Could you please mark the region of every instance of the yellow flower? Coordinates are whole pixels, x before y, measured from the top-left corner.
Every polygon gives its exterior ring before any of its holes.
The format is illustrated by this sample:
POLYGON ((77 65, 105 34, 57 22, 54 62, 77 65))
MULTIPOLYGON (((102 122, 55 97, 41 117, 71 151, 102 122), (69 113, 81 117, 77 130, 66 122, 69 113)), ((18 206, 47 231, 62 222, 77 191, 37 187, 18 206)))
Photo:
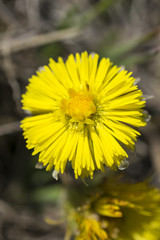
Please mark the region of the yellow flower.
POLYGON ((122 184, 115 185, 109 184, 105 188, 105 192, 102 198, 101 195, 93 204, 93 211, 99 214, 102 218, 106 217, 106 220, 108 225, 106 230, 111 239, 126 240, 158 240, 160 235, 160 194, 158 190, 151 187, 145 182, 135 184, 122 184))
MULTIPOLYGON (((93 235, 91 239, 128 240, 160 240, 160 194, 159 190, 149 186, 146 182, 135 184, 120 184, 112 183, 108 182, 104 188, 99 186, 98 191, 94 190, 94 196, 89 202, 89 198, 87 201, 88 205, 84 204, 79 209, 79 220, 77 217, 77 224, 79 231, 78 236, 89 236, 93 235), (97 232, 100 234, 101 231, 107 235, 102 237, 97 237, 97 232), (96 221, 96 224, 92 223, 91 219, 92 218, 93 222, 96 221), (101 194, 97 194, 100 189, 101 194)), ((89 239, 88 237, 83 239, 89 239)))
POLYGON ((102 228, 100 225, 99 221, 93 218, 95 217, 91 215, 91 216, 85 218, 85 217, 80 216, 77 222, 79 223, 79 233, 77 237, 76 236, 76 240, 104 240, 108 239, 108 235, 107 234, 102 228))
POLYGON ((132 73, 124 70, 112 64, 109 59, 104 58, 98 63, 99 54, 89 55, 84 51, 81 55, 77 53, 75 57, 71 54, 64 64, 62 58, 58 58, 58 63, 51 59, 50 60, 49 66, 44 66, 43 70, 37 72, 37 75, 31 77, 26 93, 22 97, 23 109, 29 111, 36 116, 31 116, 24 119, 21 126, 24 131, 24 136, 27 140, 27 149, 35 148, 33 154, 39 153, 39 162, 46 166, 46 170, 50 170, 54 167, 55 171, 63 173, 66 167, 67 161, 70 161, 75 174, 75 178, 89 176, 92 178, 94 170, 99 169, 103 171, 105 165, 111 168, 115 168, 115 166, 119 166, 124 159, 128 158, 127 152, 123 149, 123 145, 130 149, 134 149, 136 138, 140 134, 135 128, 146 125, 144 118, 143 108, 145 104, 142 94, 135 83, 135 78, 130 76, 132 73))

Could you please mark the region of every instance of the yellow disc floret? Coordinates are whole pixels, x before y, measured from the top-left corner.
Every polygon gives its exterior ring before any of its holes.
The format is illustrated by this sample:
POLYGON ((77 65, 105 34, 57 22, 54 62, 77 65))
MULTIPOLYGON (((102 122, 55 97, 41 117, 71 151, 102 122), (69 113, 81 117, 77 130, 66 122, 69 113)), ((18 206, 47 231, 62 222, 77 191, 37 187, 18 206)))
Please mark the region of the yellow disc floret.
POLYGON ((61 108, 64 112, 66 116, 67 115, 70 116, 73 120, 78 121, 82 121, 89 117, 96 112, 96 107, 93 101, 94 95, 87 90, 82 90, 76 91, 73 89, 69 89, 68 91, 69 95, 69 99, 62 99, 61 104, 61 108))

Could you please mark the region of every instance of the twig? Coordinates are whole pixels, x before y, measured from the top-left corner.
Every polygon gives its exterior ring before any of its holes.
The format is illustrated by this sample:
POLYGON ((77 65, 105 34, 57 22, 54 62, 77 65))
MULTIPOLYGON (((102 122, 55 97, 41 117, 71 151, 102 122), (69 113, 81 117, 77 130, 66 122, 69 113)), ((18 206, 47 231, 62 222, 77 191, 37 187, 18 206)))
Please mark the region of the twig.
POLYGON ((7 78, 8 83, 12 90, 12 93, 13 99, 15 103, 16 107, 19 113, 20 111, 21 113, 21 106, 20 102, 21 96, 21 92, 20 87, 16 78, 16 74, 14 68, 14 66, 11 59, 11 56, 7 55, 9 56, 5 56, 3 60, 3 67, 5 71, 7 78))
POLYGON ((14 66, 12 60, 9 47, 8 49, 7 47, 8 33, 8 32, 4 35, 4 39, 2 43, 2 47, 3 63, 2 63, 7 79, 8 83, 12 90, 12 94, 14 102, 15 102, 16 108, 19 113, 21 113, 22 110, 21 109, 20 98, 21 100, 21 92, 19 84, 16 78, 16 74, 14 66))
POLYGON ((28 23, 31 29, 33 29, 33 28, 38 30, 40 27, 40 21, 41 23, 40 19, 39 4, 39 0, 26 0, 26 7, 28 19, 28 23))
POLYGON ((20 126, 19 128, 20 122, 18 121, 14 122, 8 123, 1 125, 0 126, 0 136, 6 135, 9 134, 16 132, 20 130, 20 126))
POLYGON ((26 38, 19 36, 16 38, 11 38, 4 42, 0 42, 0 54, 2 55, 6 55, 5 51, 3 50, 6 49, 11 53, 20 51, 25 50, 31 48, 37 47, 51 43, 56 41, 60 41, 73 38, 79 36, 83 32, 76 28, 69 28, 71 29, 61 30, 55 31, 47 33, 34 35, 35 36, 30 36, 26 38))

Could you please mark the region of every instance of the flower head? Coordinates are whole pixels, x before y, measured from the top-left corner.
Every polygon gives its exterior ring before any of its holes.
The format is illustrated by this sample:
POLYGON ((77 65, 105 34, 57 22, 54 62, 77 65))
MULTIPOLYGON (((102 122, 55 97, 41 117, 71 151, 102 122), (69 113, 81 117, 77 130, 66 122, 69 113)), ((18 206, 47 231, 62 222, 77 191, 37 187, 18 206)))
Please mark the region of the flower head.
POLYGON ((134 148, 136 137, 141 134, 135 128, 146 125, 144 118, 143 109, 145 102, 143 98, 142 93, 135 84, 135 78, 130 76, 132 73, 121 69, 111 63, 109 59, 104 58, 98 63, 99 54, 89 55, 85 51, 81 55, 77 53, 75 57, 71 54, 65 63, 62 58, 58 58, 58 63, 51 59, 48 67, 44 65, 44 69, 31 78, 26 93, 22 96, 23 109, 28 110, 34 115, 24 119, 21 126, 24 131, 24 136, 27 140, 27 145, 28 149, 34 148, 33 154, 39 153, 39 162, 46 166, 46 170, 50 170, 54 167, 55 171, 63 173, 66 167, 67 161, 70 161, 76 177, 80 176, 84 177, 89 175, 92 178, 94 170, 99 169, 103 171, 105 165, 112 168, 119 166, 124 159, 129 158, 123 146, 125 146, 130 149, 134 148))
POLYGON ((76 219, 78 231, 77 239, 96 239, 94 240, 102 239, 115 240, 113 239, 122 240, 158 240, 160 235, 160 192, 156 189, 152 187, 148 186, 147 182, 144 182, 136 184, 115 184, 108 182, 104 189, 101 188, 101 194, 94 192, 94 197, 82 205, 77 214, 79 214, 79 218, 77 217, 76 219))
POLYGON ((76 236, 76 240, 86 240, 84 239, 91 240, 95 240, 99 239, 100 240, 104 240, 108 239, 108 236, 106 232, 101 226, 100 222, 95 219, 93 214, 88 217, 84 217, 80 216, 77 217, 77 222, 79 225, 79 233, 77 237, 76 236))

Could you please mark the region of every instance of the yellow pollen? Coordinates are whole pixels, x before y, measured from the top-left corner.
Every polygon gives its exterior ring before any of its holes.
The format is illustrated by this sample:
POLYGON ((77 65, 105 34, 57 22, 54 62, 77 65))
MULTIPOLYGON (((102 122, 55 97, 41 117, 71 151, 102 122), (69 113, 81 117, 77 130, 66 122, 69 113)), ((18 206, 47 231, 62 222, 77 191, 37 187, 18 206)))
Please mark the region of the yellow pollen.
POLYGON ((85 120, 85 119, 90 117, 90 115, 95 113, 96 111, 96 107, 93 101, 93 94, 86 90, 81 90, 76 92, 74 89, 69 89, 68 91, 69 95, 69 99, 62 99, 61 104, 61 108, 64 112, 65 114, 78 121, 85 120))

